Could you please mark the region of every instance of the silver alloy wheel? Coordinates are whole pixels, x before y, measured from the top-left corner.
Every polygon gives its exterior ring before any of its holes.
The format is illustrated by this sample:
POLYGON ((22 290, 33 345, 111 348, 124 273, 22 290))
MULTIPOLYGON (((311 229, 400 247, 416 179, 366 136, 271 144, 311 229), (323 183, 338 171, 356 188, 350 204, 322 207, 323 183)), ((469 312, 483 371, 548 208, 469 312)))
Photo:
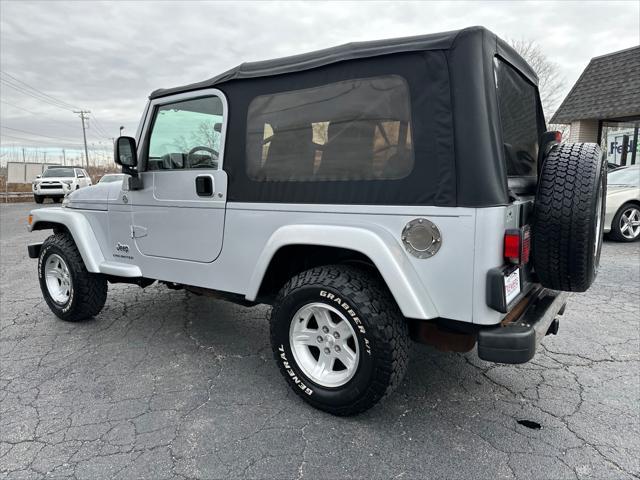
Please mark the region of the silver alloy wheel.
POLYGON ((51 254, 46 261, 44 269, 44 273, 47 289, 49 294, 55 303, 63 305, 69 301, 71 289, 71 277, 66 263, 61 256, 55 254, 51 254))
POLYGON ((321 387, 332 388, 339 387, 347 383, 354 375, 358 367, 360 351, 355 331, 342 312, 331 306, 323 303, 311 303, 304 306, 296 313, 291 322, 289 340, 292 352, 296 362, 306 376, 321 387))
POLYGON ((619 226, 621 234, 626 238, 630 240, 636 239, 640 234, 640 208, 632 206, 624 210, 619 221, 619 226))

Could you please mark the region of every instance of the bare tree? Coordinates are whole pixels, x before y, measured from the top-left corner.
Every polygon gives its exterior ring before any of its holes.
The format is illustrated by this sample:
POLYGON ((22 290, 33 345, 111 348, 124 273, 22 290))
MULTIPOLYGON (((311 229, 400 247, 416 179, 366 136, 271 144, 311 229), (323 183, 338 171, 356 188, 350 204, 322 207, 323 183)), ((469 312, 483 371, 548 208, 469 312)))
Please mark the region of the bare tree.
POLYGON ((517 41, 512 39, 508 41, 514 49, 525 59, 538 75, 539 81, 539 89, 543 107, 548 120, 556 110, 561 100, 565 85, 565 79, 561 76, 558 65, 550 60, 535 41, 522 39, 517 41))

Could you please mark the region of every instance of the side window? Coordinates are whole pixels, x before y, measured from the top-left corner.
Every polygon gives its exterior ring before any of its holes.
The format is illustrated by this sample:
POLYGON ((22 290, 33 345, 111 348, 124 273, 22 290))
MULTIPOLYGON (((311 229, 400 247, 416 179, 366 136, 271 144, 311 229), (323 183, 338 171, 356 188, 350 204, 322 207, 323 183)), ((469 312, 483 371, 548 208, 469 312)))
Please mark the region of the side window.
POLYGON ((220 98, 213 96, 208 96, 159 106, 156 110, 149 142, 147 162, 147 170, 166 170, 200 168, 217 169, 220 151, 221 131, 223 120, 223 105, 220 98))
POLYGON ((404 79, 396 75, 349 80, 312 88, 256 97, 248 107, 246 167, 248 177, 255 181, 345 181, 394 180, 406 177, 413 169, 414 157, 410 129, 410 103, 408 87, 404 79))
POLYGON ((517 71, 507 64, 496 58, 494 59, 495 77, 505 156, 507 163, 507 173, 509 177, 520 176, 537 176, 537 167, 538 145, 540 132, 538 130, 538 95, 535 87, 521 76, 517 71))

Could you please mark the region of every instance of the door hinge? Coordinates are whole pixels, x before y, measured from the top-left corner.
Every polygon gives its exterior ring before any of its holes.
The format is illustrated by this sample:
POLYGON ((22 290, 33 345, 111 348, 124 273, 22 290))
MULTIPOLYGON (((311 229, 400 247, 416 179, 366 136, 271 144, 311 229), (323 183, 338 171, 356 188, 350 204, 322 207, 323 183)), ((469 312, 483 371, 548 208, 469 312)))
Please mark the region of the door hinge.
POLYGON ((141 238, 147 236, 147 228, 139 226, 133 225, 131 225, 131 238, 135 239, 136 238, 141 238))

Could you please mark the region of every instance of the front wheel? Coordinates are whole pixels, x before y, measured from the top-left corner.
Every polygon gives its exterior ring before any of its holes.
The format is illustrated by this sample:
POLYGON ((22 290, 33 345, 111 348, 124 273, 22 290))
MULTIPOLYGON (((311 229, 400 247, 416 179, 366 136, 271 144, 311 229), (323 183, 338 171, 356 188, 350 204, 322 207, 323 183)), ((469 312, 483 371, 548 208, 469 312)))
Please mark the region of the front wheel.
POLYGON ((314 268, 296 275, 280 291, 271 313, 271 341, 274 354, 283 375, 295 392, 314 407, 333 414, 344 416, 358 414, 372 407, 399 384, 406 371, 410 343, 407 324, 390 293, 379 277, 363 269, 340 265, 314 268))
POLYGON ((640 206, 633 203, 626 203, 617 212, 613 219, 611 227, 611 237, 617 241, 626 242, 632 242, 640 239, 640 206))
POLYGON ((106 301, 107 291, 107 280, 101 275, 88 272, 72 237, 67 233, 57 233, 47 238, 42 246, 38 266, 38 272, 40 285, 45 301, 56 316, 63 320, 75 322, 87 319, 96 315, 101 311, 106 301))
POLYGON ((34 194, 34 199, 35 203, 40 204, 42 204, 44 200, 44 197, 36 194, 34 194))

